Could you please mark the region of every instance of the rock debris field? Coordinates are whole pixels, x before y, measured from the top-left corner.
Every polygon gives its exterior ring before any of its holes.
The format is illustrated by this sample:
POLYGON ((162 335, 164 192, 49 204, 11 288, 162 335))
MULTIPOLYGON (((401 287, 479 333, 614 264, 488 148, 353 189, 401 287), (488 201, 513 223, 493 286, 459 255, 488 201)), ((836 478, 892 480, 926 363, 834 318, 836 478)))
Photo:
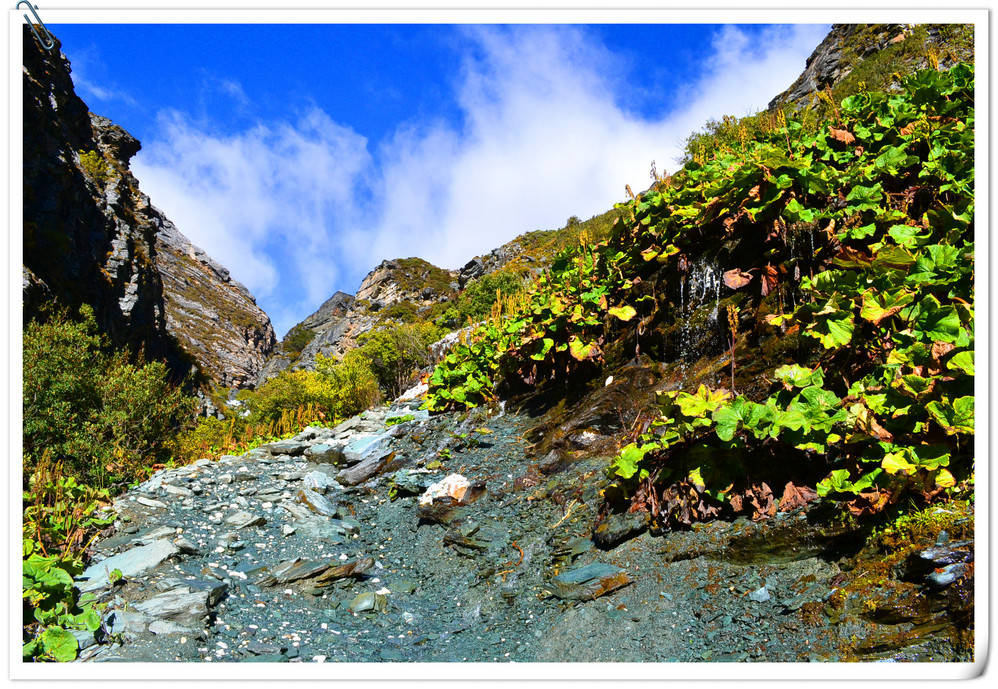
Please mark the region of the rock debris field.
MULTIPOLYGON (((592 539, 607 458, 571 460, 562 455, 531 457, 522 436, 535 421, 516 413, 429 416, 413 401, 366 412, 332 429, 309 428, 294 438, 259 447, 243 455, 161 471, 117 500, 114 531, 95 544, 97 555, 78 583, 109 604, 103 630, 79 636, 82 662, 629 662, 905 660, 953 660, 955 650, 945 595, 916 614, 871 618, 860 594, 836 592, 844 567, 843 539, 799 510, 758 524, 745 520, 704 524, 690 531, 653 535, 638 529, 633 516, 618 515, 605 522, 603 548, 592 539)), ((961 572, 930 583, 925 575, 972 559, 967 544, 942 542, 926 553, 914 590, 943 591, 961 572)))

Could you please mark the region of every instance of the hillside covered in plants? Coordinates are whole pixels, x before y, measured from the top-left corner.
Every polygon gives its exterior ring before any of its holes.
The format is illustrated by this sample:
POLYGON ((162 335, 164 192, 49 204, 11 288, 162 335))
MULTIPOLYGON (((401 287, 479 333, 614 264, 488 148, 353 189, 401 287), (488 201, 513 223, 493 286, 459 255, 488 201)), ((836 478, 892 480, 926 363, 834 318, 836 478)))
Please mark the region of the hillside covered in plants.
POLYGON ((434 370, 427 405, 438 410, 469 407, 530 390, 578 397, 632 360, 658 371, 657 414, 633 418, 632 439, 609 468, 616 482, 607 500, 630 500, 630 510, 649 511, 653 524, 665 527, 745 511, 758 517, 774 513, 778 503, 800 503, 821 494, 845 498, 856 515, 875 513, 907 500, 923 502, 973 486, 974 324, 973 68, 963 63, 947 71, 923 70, 904 80, 900 94, 860 92, 832 105, 832 119, 819 125, 781 114, 772 130, 706 160, 697 160, 622 206, 626 213, 608 239, 569 250, 519 299, 509 300, 434 370))

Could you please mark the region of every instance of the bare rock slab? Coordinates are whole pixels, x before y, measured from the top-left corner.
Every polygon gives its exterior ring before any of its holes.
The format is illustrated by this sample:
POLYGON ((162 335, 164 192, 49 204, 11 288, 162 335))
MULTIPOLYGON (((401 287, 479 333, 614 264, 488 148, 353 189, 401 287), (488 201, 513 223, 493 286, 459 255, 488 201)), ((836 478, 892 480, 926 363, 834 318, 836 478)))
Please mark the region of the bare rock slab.
POLYGON ((550 582, 553 594, 559 598, 571 600, 592 600, 631 583, 631 579, 622 568, 603 563, 592 563, 552 578, 550 582))
POLYGON ((362 483, 376 474, 390 461, 394 458, 394 452, 381 449, 378 453, 372 454, 355 466, 340 471, 337 475, 336 480, 343 485, 352 486, 362 483))
POLYGON ((109 580, 109 573, 115 569, 120 570, 123 576, 127 577, 136 576, 152 569, 171 556, 179 552, 178 546, 168 540, 157 540, 147 545, 140 546, 106 559, 91 566, 83 572, 82 578, 87 579, 80 587, 82 592, 92 591, 107 584, 109 580))

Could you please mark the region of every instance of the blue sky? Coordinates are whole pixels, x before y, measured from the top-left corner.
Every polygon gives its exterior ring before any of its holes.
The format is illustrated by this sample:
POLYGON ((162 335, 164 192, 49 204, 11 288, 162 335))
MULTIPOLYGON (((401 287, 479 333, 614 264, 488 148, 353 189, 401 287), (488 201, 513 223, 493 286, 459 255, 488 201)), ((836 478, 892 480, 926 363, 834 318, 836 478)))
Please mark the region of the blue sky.
POLYGON ((652 159, 660 171, 674 169, 683 139, 710 118, 756 112, 794 80, 829 25, 177 25, 50 25, 72 65, 77 92, 94 112, 109 117, 143 142, 131 165, 143 191, 193 240, 248 287, 271 318, 279 337, 337 290, 354 293, 363 277, 383 259, 416 256, 452 269, 526 231, 561 227, 572 214, 588 219, 624 199, 624 187, 647 188, 652 159))

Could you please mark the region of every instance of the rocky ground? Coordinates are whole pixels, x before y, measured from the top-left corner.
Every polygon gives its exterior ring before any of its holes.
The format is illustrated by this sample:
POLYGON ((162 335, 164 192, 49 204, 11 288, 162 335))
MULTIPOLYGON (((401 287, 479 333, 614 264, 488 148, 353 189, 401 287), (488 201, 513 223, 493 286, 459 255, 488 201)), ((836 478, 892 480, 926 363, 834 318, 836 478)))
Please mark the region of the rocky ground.
POLYGON ((505 662, 946 661, 974 659, 972 623, 960 615, 972 593, 973 543, 940 538, 876 585, 849 585, 857 571, 858 535, 828 519, 821 503, 762 522, 713 522, 685 532, 653 535, 636 528, 634 519, 621 514, 607 522, 600 542, 620 542, 613 548, 599 548, 591 538, 607 459, 597 457, 575 461, 530 457, 523 436, 537 421, 518 413, 428 416, 413 402, 367 412, 333 429, 315 428, 247 453, 160 472, 116 501, 117 528, 96 544, 97 556, 79 584, 110 603, 105 630, 80 637, 82 662, 505 662), (426 489, 450 476, 451 487, 432 492, 426 489))

